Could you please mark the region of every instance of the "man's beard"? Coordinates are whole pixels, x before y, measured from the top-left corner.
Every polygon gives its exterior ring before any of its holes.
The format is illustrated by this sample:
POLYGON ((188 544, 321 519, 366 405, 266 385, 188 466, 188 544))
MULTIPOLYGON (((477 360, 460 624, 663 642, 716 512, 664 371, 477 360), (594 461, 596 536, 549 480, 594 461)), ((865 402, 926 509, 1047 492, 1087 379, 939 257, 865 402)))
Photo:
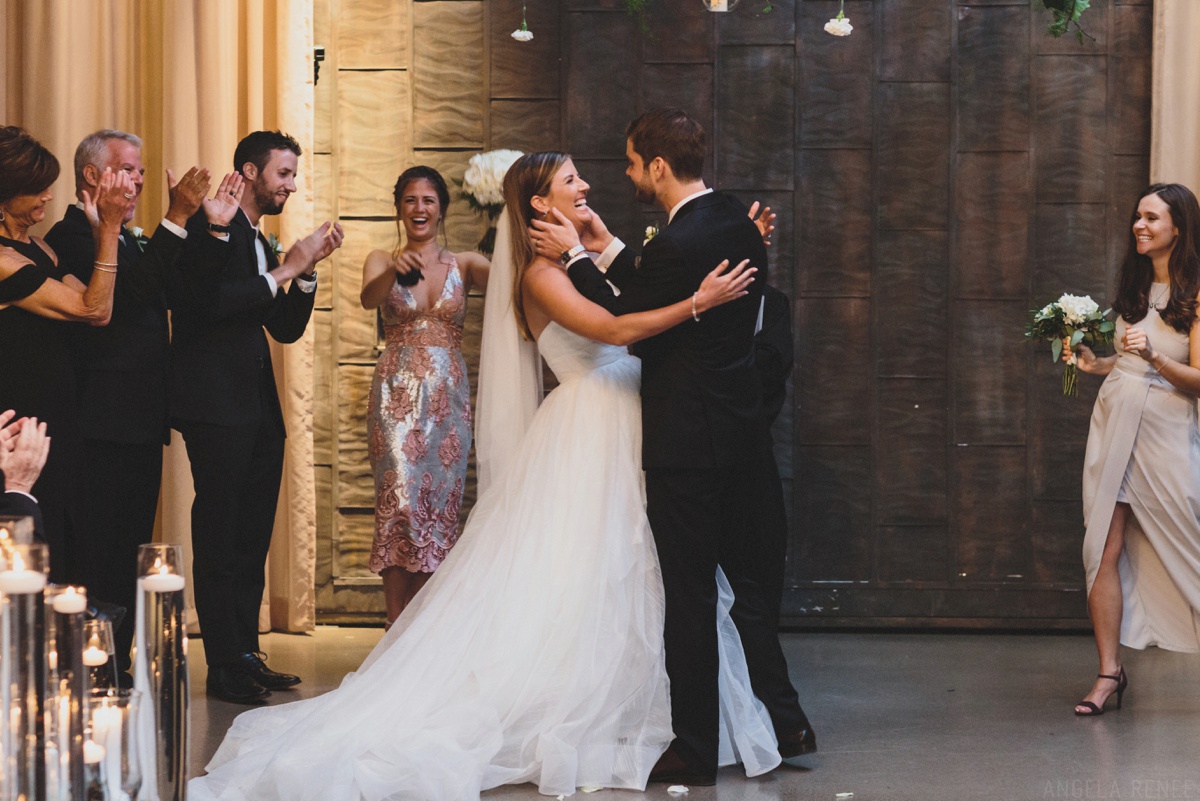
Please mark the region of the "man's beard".
POLYGON ((643 182, 634 182, 635 194, 635 198, 642 203, 653 204, 657 202, 657 196, 652 186, 643 178, 643 182))
POLYGON ((285 203, 276 199, 276 193, 272 192, 261 191, 257 186, 254 190, 256 204, 263 215, 277 215, 281 213, 285 203))

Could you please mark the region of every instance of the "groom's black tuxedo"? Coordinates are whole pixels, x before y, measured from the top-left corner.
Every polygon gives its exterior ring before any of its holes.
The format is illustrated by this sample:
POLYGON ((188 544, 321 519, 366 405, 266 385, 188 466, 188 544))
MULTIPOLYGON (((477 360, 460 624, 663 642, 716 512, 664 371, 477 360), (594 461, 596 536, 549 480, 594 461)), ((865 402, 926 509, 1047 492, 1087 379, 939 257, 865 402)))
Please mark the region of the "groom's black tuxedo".
POLYGON ((624 249, 603 276, 590 260, 576 261, 568 271, 580 293, 617 314, 658 308, 691 297, 705 277, 723 258, 732 266, 747 258, 759 271, 748 295, 635 345, 631 350, 642 359, 643 465, 646 472, 649 517, 660 558, 666 597, 665 646, 671 693, 675 751, 697 771, 716 773, 718 741, 718 669, 715 570, 721 565, 737 597, 732 614, 744 645, 753 689, 767 707, 778 734, 785 736, 808 726, 791 685, 777 635, 778 597, 772 590, 782 573, 784 552, 775 524, 780 488, 763 485, 772 456, 769 430, 762 406, 762 384, 753 359, 755 326, 768 262, 761 236, 741 203, 725 194, 711 193, 694 198, 678 210, 670 224, 647 244, 640 260, 624 249), (605 279, 620 289, 616 297, 605 279))
MULTIPOLYGON (((259 272, 256 242, 262 240, 268 272, 278 266, 277 258, 240 209, 231 222, 229 235, 216 257, 190 275, 189 300, 174 311, 172 345, 174 364, 171 397, 172 425, 184 435, 196 492, 191 514, 195 601, 209 665, 232 665, 241 655, 258 651, 258 615, 265 584, 265 564, 272 533, 282 473, 285 431, 266 332, 281 343, 292 343, 302 337, 313 310, 315 295, 296 282, 272 295, 270 281, 259 272)), ((189 243, 215 239, 207 232, 203 211, 189 222, 189 243)))

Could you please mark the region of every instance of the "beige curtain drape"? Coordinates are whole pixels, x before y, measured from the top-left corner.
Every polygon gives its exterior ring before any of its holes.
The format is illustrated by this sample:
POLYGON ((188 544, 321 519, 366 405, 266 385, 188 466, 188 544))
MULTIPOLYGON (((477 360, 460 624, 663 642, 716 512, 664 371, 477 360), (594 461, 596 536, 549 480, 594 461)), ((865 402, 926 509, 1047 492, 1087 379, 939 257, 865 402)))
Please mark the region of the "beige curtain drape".
POLYGON ((1196 45, 1200 37, 1200 3, 1195 0, 1154 0, 1154 47, 1152 112, 1151 179, 1155 182, 1177 182, 1185 184, 1195 192, 1200 192, 1200 48, 1196 45))
MULTIPOLYGON (((280 128, 299 139, 309 159, 302 158, 298 189, 275 224, 285 244, 313 228, 312 157, 313 125, 312 0, 0 0, 0 42, 4 42, 4 79, 0 83, 0 104, 5 124, 21 124, 53 150, 64 166, 47 220, 58 220, 74 195, 71 162, 76 145, 86 133, 109 126, 141 135, 147 180, 135 223, 152 231, 165 211, 167 195, 163 170, 170 166, 178 176, 194 163, 210 168, 216 183, 231 167, 236 142, 251 130, 280 128)), ((311 333, 293 346, 272 346, 276 373, 289 434, 262 623, 284 631, 305 631, 314 626, 315 506, 312 447, 313 342, 311 333)), ((183 544, 190 560, 190 509, 193 493, 185 447, 176 433, 166 453, 159 521, 160 539, 183 544)))

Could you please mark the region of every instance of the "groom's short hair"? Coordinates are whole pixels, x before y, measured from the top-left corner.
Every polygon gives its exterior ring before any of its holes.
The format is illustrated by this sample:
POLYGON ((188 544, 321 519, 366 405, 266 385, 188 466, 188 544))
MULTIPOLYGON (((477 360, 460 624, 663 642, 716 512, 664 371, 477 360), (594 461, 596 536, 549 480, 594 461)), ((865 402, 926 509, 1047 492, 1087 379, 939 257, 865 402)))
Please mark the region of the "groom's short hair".
POLYGON ((646 164, 659 156, 669 165, 675 177, 681 180, 696 180, 701 178, 706 150, 706 136, 704 128, 684 111, 676 108, 659 108, 644 113, 629 124, 626 130, 626 136, 635 151, 646 164))

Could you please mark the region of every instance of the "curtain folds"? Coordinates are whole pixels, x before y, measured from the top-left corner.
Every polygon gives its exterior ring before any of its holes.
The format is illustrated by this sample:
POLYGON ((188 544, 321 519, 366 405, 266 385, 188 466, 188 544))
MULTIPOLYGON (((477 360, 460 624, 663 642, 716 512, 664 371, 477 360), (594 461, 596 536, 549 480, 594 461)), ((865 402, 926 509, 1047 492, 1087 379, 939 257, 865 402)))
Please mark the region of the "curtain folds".
MULTIPOLYGON (((64 166, 46 220, 54 222, 73 199, 72 157, 77 144, 88 132, 109 126, 141 135, 147 179, 135 224, 153 230, 167 207, 166 166, 178 176, 195 163, 211 170, 215 185, 231 167, 236 141, 252 130, 277 127, 293 135, 304 148, 297 191, 280 217, 271 220, 286 245, 313 227, 312 156, 313 127, 312 0, 0 0, 0 41, 4 46, 0 101, 5 123, 25 126, 57 155, 64 166)), ((312 451, 313 337, 310 331, 299 343, 284 347, 273 344, 273 359, 289 436, 261 624, 288 631, 306 631, 315 625, 315 494, 312 451)), ((186 451, 177 433, 166 452, 158 538, 182 544, 190 559, 190 509, 193 493, 186 451)), ((326 266, 322 280, 332 279, 326 266)))
POLYGON ((1179 182, 1200 193, 1200 49, 1196 45, 1200 32, 1200 3, 1195 0, 1154 0, 1154 39, 1150 173, 1152 182, 1179 182))

